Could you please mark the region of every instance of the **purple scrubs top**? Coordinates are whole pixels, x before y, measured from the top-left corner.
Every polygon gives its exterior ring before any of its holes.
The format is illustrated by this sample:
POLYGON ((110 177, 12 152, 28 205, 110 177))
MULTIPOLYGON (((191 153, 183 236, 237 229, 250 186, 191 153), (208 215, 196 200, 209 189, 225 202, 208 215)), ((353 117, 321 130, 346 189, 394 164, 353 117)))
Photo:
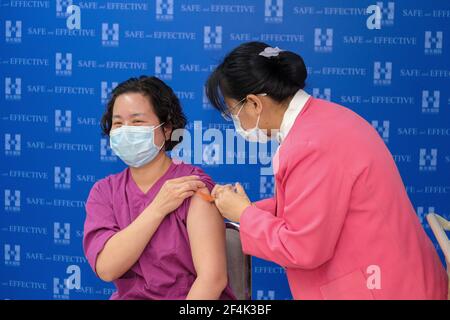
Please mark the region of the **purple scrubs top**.
MULTIPOLYGON (((109 299, 185 299, 196 277, 190 247, 186 223, 190 201, 189 197, 182 203, 180 207, 170 214, 163 220, 136 263, 120 278, 114 281, 117 290, 109 299)), ((84 227, 83 247, 88 261, 95 272, 96 258, 107 241, 117 232, 127 227, 149 204, 154 198, 166 180, 189 175, 198 175, 211 192, 214 185, 213 180, 199 168, 184 163, 176 164, 172 162, 168 170, 146 193, 142 192, 132 178, 129 168, 117 174, 109 176, 98 181, 91 190, 86 205, 86 219, 84 227)), ((236 299, 228 285, 219 299, 236 299)))

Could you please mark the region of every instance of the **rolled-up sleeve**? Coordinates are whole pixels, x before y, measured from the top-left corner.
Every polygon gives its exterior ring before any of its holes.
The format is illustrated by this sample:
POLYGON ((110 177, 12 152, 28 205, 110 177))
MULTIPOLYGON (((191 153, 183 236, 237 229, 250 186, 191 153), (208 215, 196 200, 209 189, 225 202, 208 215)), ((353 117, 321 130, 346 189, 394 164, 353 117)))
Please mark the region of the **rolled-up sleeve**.
POLYGON ((286 157, 286 164, 280 173, 277 190, 283 198, 283 212, 276 215, 257 204, 246 209, 240 218, 241 241, 244 252, 277 263, 282 266, 294 268, 311 269, 318 267, 333 256, 335 247, 347 214, 352 186, 351 179, 344 169, 332 155, 310 144, 306 143, 296 150, 301 150, 294 156, 286 157))
POLYGON ((90 265, 96 274, 96 263, 98 255, 102 250, 106 242, 115 234, 120 230, 115 218, 110 197, 110 191, 103 180, 96 183, 91 190, 86 203, 86 217, 84 225, 83 247, 85 255, 90 265))

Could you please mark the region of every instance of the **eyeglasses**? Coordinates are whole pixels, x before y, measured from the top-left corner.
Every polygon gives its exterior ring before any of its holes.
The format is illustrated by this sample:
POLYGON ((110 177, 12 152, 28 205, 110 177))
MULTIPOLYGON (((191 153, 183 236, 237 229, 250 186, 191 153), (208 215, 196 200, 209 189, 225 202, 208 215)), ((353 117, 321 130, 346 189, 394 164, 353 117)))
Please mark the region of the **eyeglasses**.
POLYGON ((226 120, 228 121, 232 121, 232 117, 233 111, 239 107, 242 104, 243 107, 243 104, 244 106, 247 99, 246 97, 244 98, 238 102, 233 106, 227 109, 229 110, 222 112, 221 113, 222 117, 226 120))
MULTIPOLYGON (((242 110, 242 108, 245 104, 247 100, 247 96, 242 99, 233 106, 231 107, 226 111, 221 112, 222 117, 227 121, 232 121, 232 115, 234 115, 234 110, 235 110, 240 106, 242 110)), ((257 96, 267 96, 267 93, 260 93, 262 94, 257 94, 257 96)), ((240 111, 239 109, 238 114, 240 111)))

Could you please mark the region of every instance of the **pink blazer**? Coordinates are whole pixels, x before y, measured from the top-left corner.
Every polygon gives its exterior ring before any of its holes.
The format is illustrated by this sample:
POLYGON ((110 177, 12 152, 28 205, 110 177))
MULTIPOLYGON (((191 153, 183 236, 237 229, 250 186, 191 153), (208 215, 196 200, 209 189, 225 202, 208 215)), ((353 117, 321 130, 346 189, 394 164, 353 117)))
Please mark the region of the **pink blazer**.
POLYGON ((241 239, 244 252, 276 263, 285 267, 291 291, 295 299, 447 299, 447 275, 434 247, 424 231, 411 204, 393 158, 375 129, 362 118, 347 108, 322 100, 311 97, 295 121, 294 125, 281 145, 274 158, 275 184, 275 194, 273 198, 260 201, 246 209, 241 217, 241 239))

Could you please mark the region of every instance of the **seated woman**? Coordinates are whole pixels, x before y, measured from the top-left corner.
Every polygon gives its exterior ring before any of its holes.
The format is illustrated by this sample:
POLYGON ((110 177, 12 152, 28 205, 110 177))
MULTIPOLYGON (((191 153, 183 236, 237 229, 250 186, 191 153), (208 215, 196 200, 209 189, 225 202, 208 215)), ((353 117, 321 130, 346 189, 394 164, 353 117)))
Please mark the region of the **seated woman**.
POLYGON ((200 169, 191 165, 174 163, 166 154, 176 143, 171 140, 171 133, 177 129, 184 128, 186 121, 178 99, 170 87, 155 77, 130 78, 114 89, 101 123, 104 133, 110 136, 111 149, 130 167, 117 174, 111 175, 94 184, 87 201, 83 245, 86 257, 98 277, 105 281, 114 282, 117 290, 109 299, 236 299, 228 286, 226 259, 224 221, 214 205, 195 194, 198 191, 209 194, 214 185, 211 179, 200 169))

